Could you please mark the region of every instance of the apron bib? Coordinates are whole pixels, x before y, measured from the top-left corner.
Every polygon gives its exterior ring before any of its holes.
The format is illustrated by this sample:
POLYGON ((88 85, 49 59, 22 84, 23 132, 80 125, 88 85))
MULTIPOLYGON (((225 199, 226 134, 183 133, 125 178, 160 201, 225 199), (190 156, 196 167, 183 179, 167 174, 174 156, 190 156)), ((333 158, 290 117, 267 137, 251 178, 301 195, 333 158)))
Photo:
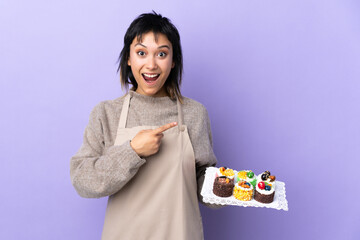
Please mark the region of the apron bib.
MULTIPOLYGON (((142 165, 133 178, 117 193, 109 197, 106 212, 102 236, 102 240, 171 240, 198 240, 203 239, 203 231, 198 202, 194 151, 189 137, 187 127, 183 124, 182 107, 177 99, 178 117, 178 125, 164 132, 160 148, 156 154, 146 158, 146 163, 142 165)), ((131 96, 131 94, 127 94, 124 100, 116 137, 114 145, 120 145, 129 140, 133 139, 140 130, 157 128, 160 126, 139 126, 131 128, 126 128, 126 123, 131 96)))

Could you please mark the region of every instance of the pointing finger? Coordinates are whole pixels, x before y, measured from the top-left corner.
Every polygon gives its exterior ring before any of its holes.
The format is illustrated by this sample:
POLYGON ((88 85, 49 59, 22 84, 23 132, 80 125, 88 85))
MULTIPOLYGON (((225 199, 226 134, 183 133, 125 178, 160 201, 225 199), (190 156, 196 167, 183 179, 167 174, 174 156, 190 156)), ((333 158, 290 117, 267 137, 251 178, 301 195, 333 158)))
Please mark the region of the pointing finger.
POLYGON ((156 129, 154 129, 155 134, 158 134, 163 132, 177 125, 177 122, 174 122, 167 124, 160 127, 156 129))

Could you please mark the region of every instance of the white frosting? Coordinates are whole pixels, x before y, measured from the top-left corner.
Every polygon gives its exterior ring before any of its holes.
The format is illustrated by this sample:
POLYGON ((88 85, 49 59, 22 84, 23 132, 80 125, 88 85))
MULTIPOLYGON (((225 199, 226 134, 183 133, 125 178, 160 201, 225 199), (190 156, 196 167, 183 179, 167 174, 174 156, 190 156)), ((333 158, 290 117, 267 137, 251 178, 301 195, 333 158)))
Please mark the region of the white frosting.
POLYGON ((247 191, 253 190, 253 185, 249 183, 250 184, 250 188, 246 188, 242 187, 237 184, 235 184, 235 187, 239 189, 241 189, 247 191))
POLYGON ((269 195, 273 193, 275 190, 276 189, 272 186, 271 185, 271 189, 268 191, 264 189, 260 189, 258 186, 258 184, 256 184, 256 191, 260 193, 265 195, 269 195))
POLYGON ((220 167, 217 171, 216 176, 225 176, 229 178, 230 179, 234 179, 235 173, 234 169, 233 172, 234 170, 234 175, 233 176, 229 176, 223 175, 220 171, 220 167))

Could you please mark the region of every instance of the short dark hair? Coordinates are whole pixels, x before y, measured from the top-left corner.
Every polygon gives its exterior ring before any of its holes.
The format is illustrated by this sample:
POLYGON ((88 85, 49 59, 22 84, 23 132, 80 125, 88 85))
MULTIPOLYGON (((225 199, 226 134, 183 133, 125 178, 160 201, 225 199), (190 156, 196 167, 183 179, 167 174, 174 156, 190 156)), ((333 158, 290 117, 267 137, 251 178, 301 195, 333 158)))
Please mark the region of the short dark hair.
POLYGON ((135 37, 140 41, 142 40, 142 35, 152 31, 155 35, 155 39, 158 33, 164 34, 172 44, 173 50, 173 63, 175 63, 164 85, 167 92, 171 98, 177 97, 182 100, 180 89, 182 79, 183 65, 183 61, 181 45, 179 32, 169 19, 153 11, 152 13, 144 13, 137 17, 129 26, 124 37, 124 45, 119 57, 119 65, 117 71, 118 73, 120 70, 120 79, 122 87, 128 89, 130 83, 133 87, 130 89, 135 90, 137 89, 137 83, 134 77, 130 66, 128 66, 128 61, 130 54, 130 46, 135 37))

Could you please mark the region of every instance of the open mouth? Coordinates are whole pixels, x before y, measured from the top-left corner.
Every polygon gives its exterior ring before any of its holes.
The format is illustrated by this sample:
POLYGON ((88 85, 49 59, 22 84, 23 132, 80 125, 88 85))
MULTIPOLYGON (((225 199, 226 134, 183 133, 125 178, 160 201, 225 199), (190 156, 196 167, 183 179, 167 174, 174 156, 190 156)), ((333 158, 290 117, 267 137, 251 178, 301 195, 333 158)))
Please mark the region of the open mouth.
POLYGON ((156 81, 160 75, 161 74, 151 74, 143 73, 142 75, 145 81, 149 83, 152 83, 156 81))

